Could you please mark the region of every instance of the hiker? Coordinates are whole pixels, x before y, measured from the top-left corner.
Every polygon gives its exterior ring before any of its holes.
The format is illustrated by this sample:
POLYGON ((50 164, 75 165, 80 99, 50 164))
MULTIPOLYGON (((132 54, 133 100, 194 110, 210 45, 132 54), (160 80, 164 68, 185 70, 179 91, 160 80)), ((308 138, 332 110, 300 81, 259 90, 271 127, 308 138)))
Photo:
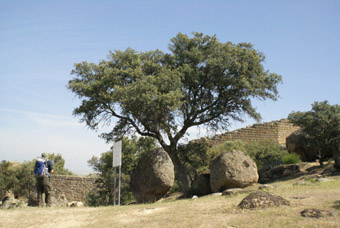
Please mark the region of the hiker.
POLYGON ((38 157, 35 164, 34 171, 36 178, 37 196, 38 206, 41 207, 43 206, 42 197, 42 193, 46 194, 45 195, 45 202, 46 206, 50 207, 51 205, 51 193, 50 178, 50 174, 53 174, 53 168, 52 163, 48 158, 46 153, 42 153, 40 158, 38 157))

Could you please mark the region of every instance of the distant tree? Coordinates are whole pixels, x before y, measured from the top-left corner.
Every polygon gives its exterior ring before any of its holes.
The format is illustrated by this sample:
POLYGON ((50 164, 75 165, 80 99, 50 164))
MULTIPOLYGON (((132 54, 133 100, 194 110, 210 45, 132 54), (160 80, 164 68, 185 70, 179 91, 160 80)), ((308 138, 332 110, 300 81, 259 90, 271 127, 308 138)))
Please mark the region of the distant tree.
POLYGON ((24 197, 28 198, 31 193, 35 191, 35 180, 33 170, 34 165, 33 161, 26 161, 22 163, 15 163, 3 160, 0 164, 0 189, 7 191, 8 190, 12 191, 16 197, 24 197))
MULTIPOLYGON (((156 146, 154 138, 143 138, 145 137, 138 138, 134 136, 130 138, 124 137, 122 139, 122 165, 121 172, 122 170, 121 193, 121 200, 122 204, 125 204, 134 199, 130 187, 130 177, 138 162, 140 156, 148 151, 155 149, 156 146)), ((99 158, 94 156, 88 161, 89 166, 98 173, 98 178, 97 183, 98 191, 90 193, 87 201, 90 206, 108 205, 112 205, 113 201, 113 190, 114 170, 112 166, 112 151, 107 151, 109 152, 102 153, 99 158)))
MULTIPOLYGON (((16 197, 24 197, 28 198, 31 193, 35 192, 36 182, 34 172, 35 159, 29 161, 25 161, 21 163, 17 162, 12 162, 4 160, 0 162, 0 189, 7 191, 8 190, 12 191, 16 197)), ((56 154, 52 153, 53 154, 48 154, 49 159, 53 162, 54 173, 62 175, 69 175, 73 173, 64 168, 65 161, 60 154, 56 154)))
POLYGON ((293 112, 289 114, 288 119, 293 123, 301 127, 303 132, 308 136, 306 139, 309 146, 315 149, 319 152, 319 160, 321 166, 324 159, 324 156, 327 151, 332 151, 336 162, 336 166, 340 165, 338 162, 339 158, 340 142, 340 106, 336 104, 337 105, 330 105, 327 100, 322 102, 313 102, 311 111, 303 112, 293 112))
POLYGON ((34 162, 32 161, 26 161, 22 163, 20 167, 19 167, 15 170, 15 174, 17 181, 17 185, 14 186, 14 191, 15 195, 27 198, 34 192, 35 192, 36 186, 36 182, 33 169, 34 169, 34 162))
POLYGON ((54 174, 59 175, 73 175, 73 173, 64 167, 65 163, 65 159, 60 155, 62 154, 48 153, 48 159, 52 162, 53 166, 53 168, 54 174))
POLYGON ((9 183, 11 178, 10 169, 10 162, 6 161, 7 160, 2 160, 0 164, 0 189, 4 190, 8 190, 9 188, 9 183))
POLYGON ((230 124, 231 119, 241 121, 244 113, 259 121, 260 115, 252 105, 251 99, 270 99, 275 100, 277 96, 277 85, 281 80, 281 76, 264 70, 262 63, 265 59, 264 54, 254 49, 252 44, 248 43, 234 44, 230 42, 224 43, 219 42, 215 36, 206 36, 196 32, 192 38, 180 33, 172 39, 169 46, 170 54, 158 50, 139 53, 130 48, 125 51, 110 52, 108 61, 103 60, 98 64, 84 62, 76 64, 71 73, 76 77, 68 82, 68 88, 78 96, 82 101, 79 107, 75 108, 74 115, 80 115, 82 120, 92 129, 98 128, 99 124, 109 124, 115 121, 115 125, 112 131, 101 136, 107 140, 114 138, 120 138, 124 135, 135 132, 142 136, 155 138, 169 155, 173 161, 178 179, 184 192, 189 188, 190 180, 186 168, 180 161, 178 151, 178 143, 185 135, 190 127, 197 126, 204 126, 214 129, 226 129, 230 124))

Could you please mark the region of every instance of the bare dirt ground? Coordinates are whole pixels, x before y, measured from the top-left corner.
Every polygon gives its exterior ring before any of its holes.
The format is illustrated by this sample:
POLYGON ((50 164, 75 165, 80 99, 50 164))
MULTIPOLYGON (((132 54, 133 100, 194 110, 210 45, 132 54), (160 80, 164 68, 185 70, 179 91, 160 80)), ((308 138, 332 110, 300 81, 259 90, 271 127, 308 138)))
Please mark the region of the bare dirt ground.
MULTIPOLYGON (((319 170, 315 168, 311 174, 283 181, 271 183, 272 188, 266 190, 276 194, 290 201, 292 205, 264 209, 250 210, 241 210, 237 206, 247 194, 245 193, 228 197, 220 196, 209 196, 201 197, 195 200, 190 199, 160 202, 152 204, 144 204, 140 205, 99 207, 95 208, 86 207, 82 208, 27 208, 4 210, 0 210, 0 227, 8 228, 45 227, 57 228, 78 227, 115 227, 138 228, 142 227, 153 228, 208 228, 217 227, 222 228, 235 227, 239 228, 254 227, 295 227, 324 227, 340 228, 340 176, 331 176, 319 179, 314 178, 319 170), (332 213, 332 216, 320 218, 307 218, 300 215, 301 210, 312 208, 327 210, 332 213)), ((258 189, 259 185, 251 186, 250 190, 258 189)))

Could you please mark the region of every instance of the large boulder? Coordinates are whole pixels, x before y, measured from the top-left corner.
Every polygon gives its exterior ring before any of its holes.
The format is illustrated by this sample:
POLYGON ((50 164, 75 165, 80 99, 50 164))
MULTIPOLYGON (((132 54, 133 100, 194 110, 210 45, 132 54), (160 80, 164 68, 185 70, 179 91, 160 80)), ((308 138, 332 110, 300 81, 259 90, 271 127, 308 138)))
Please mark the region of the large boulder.
POLYGON ((154 202, 165 196, 171 188, 174 182, 174 166, 168 154, 164 150, 160 149, 155 149, 157 150, 152 151, 141 158, 134 172, 131 177, 131 181, 130 185, 134 195, 138 203, 145 203, 154 202))
POLYGON ((243 152, 234 150, 235 151, 227 152, 218 157, 212 162, 210 172, 210 184, 212 192, 221 192, 226 189, 235 188, 243 188, 251 185, 257 182, 259 177, 258 175, 256 163, 247 155, 243 152))

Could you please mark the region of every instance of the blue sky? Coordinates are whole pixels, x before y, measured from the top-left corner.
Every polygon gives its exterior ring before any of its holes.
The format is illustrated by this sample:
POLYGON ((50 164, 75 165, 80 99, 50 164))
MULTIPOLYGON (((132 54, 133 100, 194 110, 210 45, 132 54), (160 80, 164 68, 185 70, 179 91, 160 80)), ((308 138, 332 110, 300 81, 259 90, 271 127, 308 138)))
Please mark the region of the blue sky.
MULTIPOLYGON (((210 35, 216 35, 221 42, 249 42, 266 55, 265 69, 283 76, 283 82, 279 87, 280 98, 276 101, 254 101, 265 122, 286 118, 291 111, 306 111, 310 109, 313 102, 327 100, 332 104, 340 104, 340 12, 340 1, 333 0, 265 1, 181 0, 172 1, 152 0, 139 1, 135 0, 98 1, 46 0, 0 0, 0 160, 21 161, 30 160, 38 156, 41 152, 60 153, 66 159, 66 168, 79 173, 92 171, 87 165, 87 160, 108 150, 110 146, 96 136, 102 131, 94 132, 79 122, 79 118, 71 116, 73 109, 79 104, 79 100, 66 88, 67 82, 72 78, 70 74, 74 64, 84 60, 97 63, 106 57, 110 50, 124 50, 129 47, 139 51, 159 49, 166 51, 170 40, 179 32, 189 34, 195 31, 210 35)), ((195 138, 205 135, 205 131, 192 129, 190 137, 195 138)), ((233 123, 231 130, 255 123, 248 119, 244 124, 233 123)))

